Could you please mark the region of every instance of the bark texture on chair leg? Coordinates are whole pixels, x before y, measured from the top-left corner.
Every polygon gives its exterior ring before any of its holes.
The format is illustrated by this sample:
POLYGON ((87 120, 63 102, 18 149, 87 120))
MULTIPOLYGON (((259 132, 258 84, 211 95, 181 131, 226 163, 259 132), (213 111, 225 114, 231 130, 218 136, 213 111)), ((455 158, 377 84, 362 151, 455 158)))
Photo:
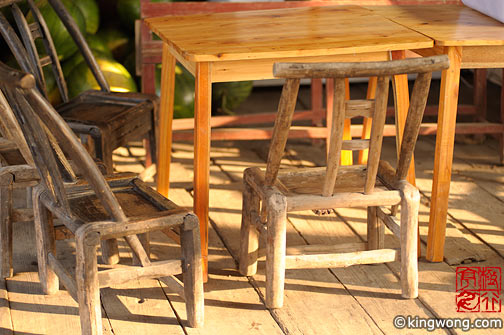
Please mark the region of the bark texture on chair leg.
MULTIPOLYGON (((150 232, 145 232, 147 233, 137 234, 137 236, 143 247, 148 257, 150 258, 150 232)), ((135 253, 133 253, 132 258, 132 265, 141 265, 141 263, 135 253)))
MULTIPOLYGON (((95 143, 96 158, 102 161, 105 166, 107 174, 114 174, 113 165, 112 152, 113 150, 108 142, 103 139, 110 138, 110 136, 106 134, 102 134, 98 136, 92 136, 95 143)), ((117 239, 110 239, 101 241, 101 254, 102 261, 106 264, 111 265, 119 263, 120 259, 117 239)))
POLYGON ((254 225, 253 220, 258 217, 260 212, 259 199, 250 186, 245 180, 244 182, 243 200, 242 211, 242 218, 240 236, 240 250, 239 269, 241 274, 247 276, 251 276, 255 274, 257 270, 257 263, 259 243, 259 233, 254 225))
POLYGON ((181 232, 181 240, 183 263, 183 270, 184 292, 188 322, 191 327, 199 327, 203 326, 204 320, 204 303, 202 262, 201 253, 201 246, 199 228, 199 219, 193 214, 189 214, 185 217, 181 232))
POLYGON ((101 254, 102 261, 106 264, 111 265, 119 263, 120 259, 119 252, 118 243, 116 239, 110 239, 106 240, 102 240, 101 243, 101 250, 102 256, 101 254))
POLYGON ((59 289, 59 280, 57 276, 51 268, 48 261, 48 254, 50 253, 56 257, 56 250, 54 230, 52 213, 44 206, 40 199, 41 189, 35 189, 33 193, 33 200, 34 222, 36 237, 37 254, 39 278, 44 294, 51 294, 56 293, 59 289))
POLYGON ((96 254, 97 246, 100 241, 99 233, 87 233, 85 227, 76 232, 76 281, 78 292, 78 300, 82 334, 85 335, 93 335, 102 334, 102 325, 101 308, 98 277, 97 266, 97 258, 96 254))
POLYGON ((12 224, 10 215, 12 206, 12 186, 13 178, 11 174, 2 176, 0 180, 0 274, 1 278, 7 278, 13 276, 12 265, 12 224))
POLYGON ((268 197, 267 245, 266 270, 266 306, 269 308, 282 308, 283 302, 285 275, 286 237, 287 211, 287 203, 286 198, 281 194, 275 193, 268 197))
POLYGON ((368 242, 367 249, 372 250, 380 249, 384 248, 384 225, 381 221, 377 216, 377 207, 371 207, 371 206, 367 208, 367 244, 368 242))
POLYGON ((400 191, 402 196, 401 207, 401 276, 402 296, 405 298, 414 298, 418 297, 418 259, 417 255, 418 241, 418 216, 420 200, 420 195, 418 189, 404 181, 400 187, 400 191))

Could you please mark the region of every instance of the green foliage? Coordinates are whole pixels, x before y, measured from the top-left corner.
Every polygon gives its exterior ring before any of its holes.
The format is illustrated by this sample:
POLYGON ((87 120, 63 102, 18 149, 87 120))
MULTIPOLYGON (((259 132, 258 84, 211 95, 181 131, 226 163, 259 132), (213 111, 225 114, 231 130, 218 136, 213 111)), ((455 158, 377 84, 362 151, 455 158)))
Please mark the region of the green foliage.
POLYGON ((120 29, 113 27, 109 27, 99 31, 96 35, 97 38, 101 40, 106 47, 112 54, 115 59, 122 61, 128 54, 130 50, 134 48, 132 41, 134 40, 134 36, 130 37, 120 29))
MULTIPOLYGON (((195 80, 191 73, 181 66, 177 64, 175 71, 175 82, 174 105, 174 118, 189 118, 194 117, 195 80)), ((160 93, 161 71, 161 65, 159 64, 156 68, 156 92, 158 96, 160 93)))
MULTIPOLYGON (((77 46, 73 41, 70 35, 57 15, 50 5, 46 0, 37 0, 36 4, 45 20, 52 37, 56 49, 60 60, 63 60, 68 58, 78 50, 77 46)), ((74 2, 70 0, 61 0, 70 14, 75 20, 81 32, 85 34, 86 28, 86 24, 84 16, 78 6, 76 6, 74 2)), ((34 21, 31 12, 28 17, 29 23, 34 21)), ((39 50, 42 50, 42 46, 38 43, 39 50)))
POLYGON ((86 25, 86 32, 89 34, 95 34, 98 30, 100 18, 98 5, 96 0, 74 0, 75 5, 77 5, 83 15, 85 19, 86 25))
POLYGON ((217 110, 223 113, 228 114, 233 114, 233 110, 239 106, 250 94, 252 90, 253 85, 253 81, 238 81, 240 82, 235 82, 217 83, 213 85, 212 90, 212 100, 213 104, 217 110))
MULTIPOLYGON (((101 57, 96 57, 99 66, 103 72, 107 81, 110 85, 111 91, 118 92, 134 92, 138 90, 133 79, 127 70, 119 63, 109 58, 101 57)), ((91 71, 85 62, 81 62, 76 66, 74 67, 66 77, 67 81, 70 98, 77 96, 81 92, 91 89, 99 89, 99 86, 94 77, 91 71)))

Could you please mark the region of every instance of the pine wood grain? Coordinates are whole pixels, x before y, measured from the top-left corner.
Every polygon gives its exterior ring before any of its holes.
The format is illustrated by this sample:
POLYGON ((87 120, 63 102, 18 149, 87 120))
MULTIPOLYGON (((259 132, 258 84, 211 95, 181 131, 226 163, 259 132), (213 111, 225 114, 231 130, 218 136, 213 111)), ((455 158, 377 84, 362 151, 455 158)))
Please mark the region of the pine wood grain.
POLYGON ((316 8, 299 8, 214 14, 210 15, 193 15, 189 16, 150 18, 145 20, 148 26, 188 61, 215 61, 302 56, 320 56, 330 54, 346 54, 403 49, 430 47, 432 42, 427 38, 395 24, 358 6, 328 6, 316 8), (376 30, 375 26, 380 26, 380 30, 376 30), (370 20, 375 24, 369 25, 370 20))
POLYGON ((439 46, 479 46, 504 45, 504 25, 496 20, 468 7, 452 5, 418 5, 414 6, 365 6, 377 14, 381 15, 409 28, 435 39, 435 44, 439 46))

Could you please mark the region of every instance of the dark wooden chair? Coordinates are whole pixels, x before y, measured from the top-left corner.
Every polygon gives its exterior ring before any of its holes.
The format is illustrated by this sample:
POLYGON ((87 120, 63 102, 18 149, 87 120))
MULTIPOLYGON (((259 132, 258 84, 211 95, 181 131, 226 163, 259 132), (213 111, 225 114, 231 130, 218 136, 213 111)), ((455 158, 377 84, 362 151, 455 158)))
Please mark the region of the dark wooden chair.
POLYGON ((418 294, 417 244, 418 210, 420 198, 418 190, 406 181, 407 174, 426 104, 432 72, 448 68, 449 62, 446 56, 384 62, 362 63, 323 63, 317 64, 275 63, 274 71, 275 77, 286 78, 275 124, 265 173, 258 168, 249 168, 244 173, 244 184, 240 260, 240 272, 244 275, 253 275, 257 268, 259 236, 261 232, 267 234, 266 257, 266 305, 270 308, 280 308, 283 304, 285 269, 345 267, 355 264, 383 263, 401 259, 401 275, 402 297, 415 298, 418 294), (334 106, 329 122, 331 126, 330 146, 327 157, 327 167, 278 170, 287 139, 298 91, 300 78, 334 78, 334 106), (368 207, 368 243, 334 246, 319 246, 297 247, 296 255, 286 255, 287 212, 311 209, 320 214, 329 212, 328 208, 359 207, 368 207), (387 106, 390 75, 418 73, 413 91, 396 170, 390 164, 380 161, 380 157, 387 106), (345 78, 378 76, 376 96, 374 100, 355 100, 345 101, 345 78), (343 140, 344 119, 359 117, 373 118, 371 133, 369 140, 343 140), (340 151, 369 149, 368 165, 340 166, 340 151), (384 224, 400 239, 402 249, 384 249, 384 224), (400 222, 395 216, 397 204, 401 206, 400 222), (382 206, 393 206, 391 213, 382 206))
POLYGON ((68 125, 35 87, 36 81, 33 75, 19 72, 0 63, 0 88, 4 93, 22 129, 29 146, 41 179, 40 184, 33 190, 33 206, 35 222, 39 275, 43 290, 47 294, 57 292, 60 280, 74 299, 78 301, 83 334, 102 334, 99 288, 139 278, 158 278, 185 299, 189 325, 193 327, 201 326, 203 322, 203 290, 199 225, 197 218, 194 214, 168 200, 136 178, 120 175, 112 175, 105 178, 68 125), (182 259, 151 262, 147 251, 137 235, 149 232, 179 228, 182 253, 182 259), (97 270, 97 247, 101 241, 123 236, 141 266, 123 266, 101 271, 97 270), (66 228, 67 234, 75 239, 76 247, 75 279, 57 258, 54 233, 53 216, 61 221, 66 228), (66 156, 79 166, 84 178, 78 180, 66 156), (183 284, 174 275, 183 273, 183 284))
POLYGON ((158 98, 154 95, 135 93, 123 93, 111 92, 107 82, 82 34, 60 0, 52 0, 48 1, 60 18, 75 42, 88 65, 101 89, 87 91, 70 100, 66 84, 51 36, 44 19, 33 0, 28 0, 29 9, 34 19, 34 23, 28 23, 17 4, 20 0, 0 1, 0 7, 10 9, 15 20, 18 33, 13 29, 2 13, 0 13, 0 31, 23 71, 34 75, 39 90, 43 96, 47 97, 43 67, 50 65, 56 81, 63 103, 56 108, 76 134, 92 137, 96 157, 104 162, 109 173, 113 172, 112 152, 115 148, 125 145, 129 141, 148 135, 152 157, 156 157, 155 133, 156 123, 156 110, 159 104, 158 98), (37 51, 35 42, 38 38, 42 40, 46 56, 40 57, 37 51))
POLYGON ((31 187, 38 184, 39 177, 30 152, 21 130, 3 94, 0 91, 0 132, 2 136, 0 139, 0 274, 1 278, 7 278, 13 276, 12 257, 12 246, 13 240, 12 227, 14 222, 29 221, 33 221, 33 211, 31 207, 31 193, 27 192, 28 197, 26 207, 13 206, 13 193, 14 189, 23 189, 31 190, 31 187))

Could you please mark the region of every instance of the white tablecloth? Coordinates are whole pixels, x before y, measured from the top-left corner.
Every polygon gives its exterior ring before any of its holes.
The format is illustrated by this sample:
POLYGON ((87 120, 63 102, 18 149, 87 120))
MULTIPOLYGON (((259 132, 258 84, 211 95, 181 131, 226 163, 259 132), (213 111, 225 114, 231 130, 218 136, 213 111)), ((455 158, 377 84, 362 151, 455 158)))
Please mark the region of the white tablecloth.
POLYGON ((500 21, 504 23, 504 0, 461 0, 465 5, 483 13, 500 21))

